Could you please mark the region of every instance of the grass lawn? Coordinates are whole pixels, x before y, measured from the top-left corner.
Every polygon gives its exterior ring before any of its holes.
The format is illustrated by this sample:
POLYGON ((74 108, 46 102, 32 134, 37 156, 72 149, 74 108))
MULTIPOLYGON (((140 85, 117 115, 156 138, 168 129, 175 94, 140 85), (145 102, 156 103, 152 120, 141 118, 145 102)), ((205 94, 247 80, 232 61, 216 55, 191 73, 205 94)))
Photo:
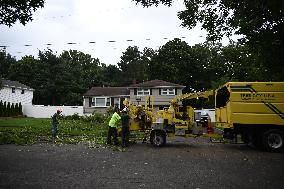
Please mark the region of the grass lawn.
MULTIPOLYGON (((52 142, 51 131, 51 119, 27 118, 0 118, 0 144, 32 144, 38 142, 52 142)), ((101 123, 88 122, 81 120, 66 120, 62 119, 64 120, 60 120, 59 129, 59 138, 56 142, 63 143, 77 143, 81 141, 93 141, 97 143, 104 143, 107 133, 107 124, 101 123)))
MULTIPOLYGON (((0 118, 0 144, 33 144, 39 142, 52 142, 51 129, 51 119, 35 118, 0 118)), ((59 130, 59 139, 57 139, 57 143, 68 143, 75 144, 79 142, 85 141, 89 141, 94 144, 104 144, 106 140, 107 133, 108 127, 108 119, 99 119, 99 122, 95 120, 89 121, 82 119, 75 120, 71 119, 60 119, 59 130)), ((144 134, 138 131, 130 133, 130 138, 139 140, 143 138, 144 134)), ((209 137, 219 139, 223 136, 216 134, 206 134, 202 137, 209 137)))

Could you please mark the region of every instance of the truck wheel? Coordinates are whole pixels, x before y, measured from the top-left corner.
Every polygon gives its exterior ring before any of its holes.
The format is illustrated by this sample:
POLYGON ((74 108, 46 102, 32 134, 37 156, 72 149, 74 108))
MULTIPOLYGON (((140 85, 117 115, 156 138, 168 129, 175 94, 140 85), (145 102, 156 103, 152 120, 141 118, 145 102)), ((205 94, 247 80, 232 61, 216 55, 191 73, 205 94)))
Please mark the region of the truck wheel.
POLYGON ((274 152, 279 152, 284 150, 284 133, 280 130, 276 129, 272 129, 263 133, 263 144, 266 150, 274 152))
POLYGON ((161 132, 153 132, 152 134, 151 132, 150 140, 151 144, 156 147, 160 147, 164 145, 165 145, 166 141, 166 137, 165 133, 161 132))

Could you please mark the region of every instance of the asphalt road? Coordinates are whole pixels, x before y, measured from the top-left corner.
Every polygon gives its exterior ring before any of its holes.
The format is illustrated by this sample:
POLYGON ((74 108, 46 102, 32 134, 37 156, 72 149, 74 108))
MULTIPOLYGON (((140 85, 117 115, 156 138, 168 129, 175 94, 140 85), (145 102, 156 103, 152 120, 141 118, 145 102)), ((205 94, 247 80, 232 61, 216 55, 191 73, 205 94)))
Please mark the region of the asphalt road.
POLYGON ((100 146, 91 149, 87 144, 67 145, 38 144, 30 146, 4 145, 0 145, 0 188, 95 188, 197 188, 201 189, 206 188, 243 188, 271 188, 275 189, 284 187, 284 153, 271 153, 258 151, 244 145, 210 143, 208 139, 187 139, 179 138, 169 142, 166 147, 159 148, 155 148, 148 144, 137 143, 132 145, 123 152, 100 146))

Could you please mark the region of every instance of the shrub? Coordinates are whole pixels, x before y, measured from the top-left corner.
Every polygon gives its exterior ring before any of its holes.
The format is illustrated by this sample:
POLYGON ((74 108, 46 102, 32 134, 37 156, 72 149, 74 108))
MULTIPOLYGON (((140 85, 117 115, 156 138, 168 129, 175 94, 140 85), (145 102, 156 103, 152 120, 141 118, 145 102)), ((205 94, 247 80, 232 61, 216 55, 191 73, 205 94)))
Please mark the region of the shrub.
POLYGON ((3 105, 3 117, 7 117, 8 116, 7 109, 6 100, 3 105))
POLYGON ((10 117, 11 115, 11 106, 9 101, 7 104, 6 110, 7 114, 7 117, 10 117))
POLYGON ((74 113, 71 117, 72 117, 72 120, 80 120, 80 115, 79 117, 78 113, 74 113))
POLYGON ((19 112, 19 108, 18 103, 16 103, 15 108, 15 114, 17 117, 20 113, 19 112))
POLYGON ((107 108, 106 112, 108 116, 112 115, 114 111, 114 107, 111 106, 107 108))
POLYGON ((0 117, 4 117, 3 112, 4 114, 4 105, 1 99, 0 104, 0 117))
POLYGON ((22 108, 22 106, 20 102, 19 104, 19 115, 23 115, 22 108))
POLYGON ((10 113, 11 111, 10 116, 16 116, 16 113, 14 103, 12 103, 10 111, 10 113))

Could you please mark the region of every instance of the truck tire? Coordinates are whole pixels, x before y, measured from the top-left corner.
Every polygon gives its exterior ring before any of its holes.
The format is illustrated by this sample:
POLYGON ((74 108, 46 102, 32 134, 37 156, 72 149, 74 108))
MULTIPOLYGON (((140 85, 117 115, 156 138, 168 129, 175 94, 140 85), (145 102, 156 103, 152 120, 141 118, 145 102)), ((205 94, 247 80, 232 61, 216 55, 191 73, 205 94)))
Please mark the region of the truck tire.
POLYGON ((165 145, 166 141, 166 136, 164 132, 160 131, 155 131, 151 133, 150 140, 151 144, 156 147, 161 147, 165 145))
POLYGON ((267 151, 276 152, 280 152, 284 151, 284 135, 283 131, 282 131, 278 129, 272 129, 268 130, 263 133, 263 137, 262 139, 264 147, 267 151))

